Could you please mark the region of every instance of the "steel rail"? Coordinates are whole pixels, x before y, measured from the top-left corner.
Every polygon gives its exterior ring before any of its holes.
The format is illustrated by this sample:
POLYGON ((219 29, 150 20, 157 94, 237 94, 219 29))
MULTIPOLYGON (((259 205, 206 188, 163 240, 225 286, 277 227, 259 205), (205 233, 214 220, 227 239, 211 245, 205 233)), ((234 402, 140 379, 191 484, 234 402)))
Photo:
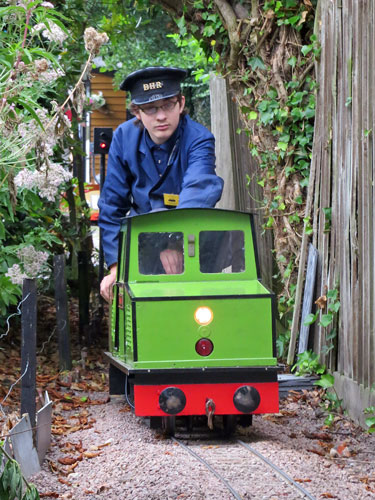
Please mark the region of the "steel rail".
POLYGON ((291 484, 303 494, 303 495, 311 500, 316 500, 316 498, 314 497, 306 490, 295 481, 287 474, 265 457, 259 452, 246 443, 240 440, 235 441, 247 449, 271 467, 289 483, 291 484))
POLYGON ((211 472, 221 481, 237 500, 243 500, 241 496, 235 491, 227 480, 222 476, 205 460, 187 446, 175 438, 171 436, 171 440, 175 442, 189 453, 200 462, 207 467, 207 469, 211 472))

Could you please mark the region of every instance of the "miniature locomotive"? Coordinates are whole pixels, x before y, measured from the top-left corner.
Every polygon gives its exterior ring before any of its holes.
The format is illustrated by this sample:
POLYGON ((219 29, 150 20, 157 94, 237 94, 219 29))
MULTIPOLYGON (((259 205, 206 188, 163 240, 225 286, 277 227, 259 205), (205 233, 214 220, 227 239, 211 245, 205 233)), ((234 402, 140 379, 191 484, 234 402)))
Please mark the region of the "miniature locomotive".
POLYGON ((191 208, 160 211, 126 218, 121 228, 118 272, 113 299, 109 350, 106 354, 110 364, 110 394, 125 394, 137 415, 151 417, 152 421, 161 423, 166 433, 174 434, 176 417, 208 415, 209 419, 217 415, 223 416, 224 428, 229 434, 234 428, 239 416, 266 413, 278 412, 279 395, 278 391, 274 309, 276 297, 260 283, 252 215, 228 210, 191 208), (179 267, 169 274, 164 270, 160 255, 166 249, 172 249, 180 258, 179 267))

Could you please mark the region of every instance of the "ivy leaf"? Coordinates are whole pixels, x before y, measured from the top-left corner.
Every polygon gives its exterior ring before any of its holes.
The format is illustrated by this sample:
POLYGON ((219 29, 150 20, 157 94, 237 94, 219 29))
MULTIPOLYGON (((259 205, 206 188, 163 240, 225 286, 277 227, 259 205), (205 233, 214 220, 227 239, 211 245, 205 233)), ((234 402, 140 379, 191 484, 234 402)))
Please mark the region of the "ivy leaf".
POLYGON ((311 313, 307 315, 304 320, 303 323, 304 326, 308 326, 312 324, 316 321, 318 314, 319 313, 313 314, 311 313))
POLYGON ((325 374, 321 376, 320 380, 316 381, 314 384, 326 389, 333 387, 334 383, 334 376, 331 374, 325 374))
POLYGON ((365 422, 368 427, 369 427, 368 432, 370 433, 374 433, 375 431, 375 417, 372 417, 365 419, 365 422))
POLYGON ((339 311, 341 305, 340 302, 334 302, 334 303, 329 305, 328 309, 333 312, 336 313, 339 311))
POLYGON ((277 146, 280 150, 285 151, 287 150, 288 144, 288 143, 281 141, 280 140, 277 144, 277 146))
POLYGON ((332 322, 333 318, 333 314, 329 313, 327 314, 322 315, 321 319, 319 323, 320 326, 326 327, 332 322))
POLYGON ((256 56, 249 59, 249 63, 251 67, 254 71, 258 68, 263 70, 266 69, 266 66, 261 58, 257 56, 256 56))
POLYGON ((304 45, 301 50, 302 53, 305 57, 312 49, 312 45, 304 45))
POLYGON ((294 68, 296 65, 297 60, 295 56, 293 56, 289 58, 288 61, 287 61, 290 66, 294 68))

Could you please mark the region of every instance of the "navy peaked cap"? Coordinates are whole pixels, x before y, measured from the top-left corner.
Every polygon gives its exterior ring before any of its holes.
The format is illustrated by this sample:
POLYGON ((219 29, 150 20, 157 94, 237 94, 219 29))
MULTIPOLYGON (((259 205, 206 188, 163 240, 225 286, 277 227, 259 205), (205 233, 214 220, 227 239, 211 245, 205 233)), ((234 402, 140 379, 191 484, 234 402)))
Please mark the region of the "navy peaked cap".
POLYGON ((174 96, 180 93, 180 83, 187 76, 187 71, 183 69, 172 67, 148 67, 143 69, 135 71, 128 75, 120 86, 121 90, 130 92, 132 103, 139 105, 174 96))

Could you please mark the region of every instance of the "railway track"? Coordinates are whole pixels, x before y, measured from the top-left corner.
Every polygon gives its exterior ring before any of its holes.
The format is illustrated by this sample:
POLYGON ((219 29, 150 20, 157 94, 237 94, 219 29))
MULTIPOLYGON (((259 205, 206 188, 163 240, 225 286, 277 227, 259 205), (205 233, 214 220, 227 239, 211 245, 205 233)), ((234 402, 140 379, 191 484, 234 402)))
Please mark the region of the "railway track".
POLYGON ((282 488, 284 488, 283 494, 288 498, 306 498, 310 500, 317 500, 308 491, 295 481, 287 474, 258 451, 248 444, 238 439, 232 442, 237 446, 230 448, 225 445, 200 445, 198 454, 193 448, 172 436, 170 439, 177 444, 201 463, 221 482, 234 498, 238 500, 266 498, 265 496, 259 497, 259 493, 262 481, 265 489, 269 490, 264 494, 269 494, 268 498, 277 500, 281 492, 277 492, 277 483, 283 482, 282 488), (266 473, 261 463, 266 464, 268 469, 271 473, 266 473), (295 496, 289 496, 290 490, 294 491, 295 496), (286 491, 285 488, 289 490, 289 495, 286 491), (279 477, 278 481, 275 477, 279 477), (254 494, 256 488, 257 492, 254 494))

